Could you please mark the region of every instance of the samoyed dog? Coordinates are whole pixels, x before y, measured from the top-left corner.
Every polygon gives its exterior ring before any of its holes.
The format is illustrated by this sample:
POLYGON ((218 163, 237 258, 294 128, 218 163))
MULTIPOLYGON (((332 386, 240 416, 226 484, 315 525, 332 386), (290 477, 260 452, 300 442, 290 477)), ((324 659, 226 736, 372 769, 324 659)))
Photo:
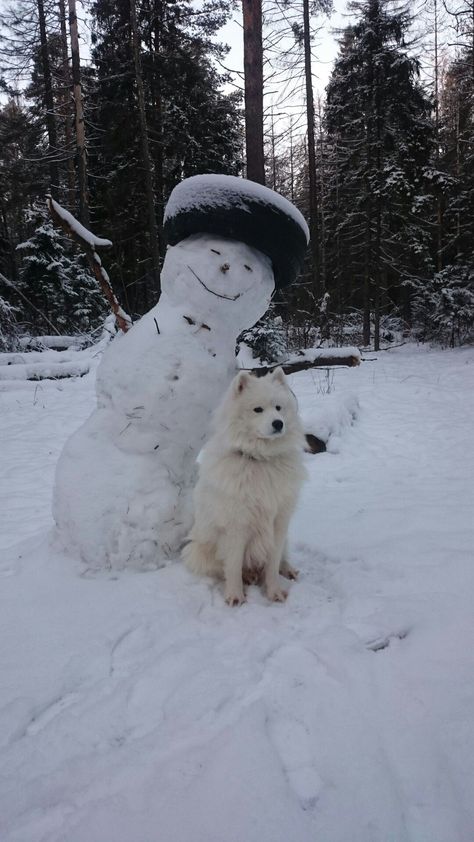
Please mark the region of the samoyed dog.
POLYGON ((298 415, 296 400, 288 385, 282 368, 278 368, 261 378, 244 371, 235 377, 214 416, 212 436, 202 452, 198 481, 194 493, 195 520, 183 552, 183 558, 189 569, 195 573, 213 576, 224 580, 226 602, 230 605, 239 605, 245 601, 244 584, 263 583, 269 600, 282 602, 287 598, 287 591, 281 586, 279 573, 288 579, 296 579, 297 573, 288 561, 287 530, 306 472, 303 465, 304 435, 298 415))

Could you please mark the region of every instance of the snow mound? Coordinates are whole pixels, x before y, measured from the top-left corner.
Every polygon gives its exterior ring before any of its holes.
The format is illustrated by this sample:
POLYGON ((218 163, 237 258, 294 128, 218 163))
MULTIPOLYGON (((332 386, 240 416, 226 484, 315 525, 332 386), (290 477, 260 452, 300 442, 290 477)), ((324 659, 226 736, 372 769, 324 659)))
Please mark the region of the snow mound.
POLYGON ((301 414, 305 434, 311 434, 325 442, 328 452, 339 453, 340 441, 346 429, 352 425, 359 411, 359 401, 355 393, 347 392, 341 394, 335 392, 322 396, 316 405, 310 408, 306 408, 301 414))
POLYGON ((346 428, 339 454, 306 457, 309 476, 291 526, 290 547, 300 575, 284 605, 270 605, 257 587, 249 588, 247 604, 233 611, 223 603, 221 585, 191 575, 179 562, 141 576, 126 571, 89 577, 51 546, 47 535, 53 467, 60 443, 94 407, 93 377, 44 383, 34 401, 29 390, 0 394, 2 549, 0 556, 0 835, 2 842, 342 842, 471 842, 474 838, 474 649, 473 480, 474 350, 433 351, 407 346, 380 355, 369 365, 336 370, 331 394, 321 394, 326 375, 318 371, 299 372, 290 378, 304 416, 355 389, 362 408, 356 424, 346 428))

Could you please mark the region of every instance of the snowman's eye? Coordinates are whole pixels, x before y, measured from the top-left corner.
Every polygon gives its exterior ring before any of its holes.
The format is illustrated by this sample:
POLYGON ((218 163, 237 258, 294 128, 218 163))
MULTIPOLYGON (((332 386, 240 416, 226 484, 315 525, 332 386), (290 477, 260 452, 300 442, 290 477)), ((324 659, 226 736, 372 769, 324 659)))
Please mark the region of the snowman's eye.
POLYGON ((259 406, 254 408, 254 412, 258 413, 262 413, 263 412, 263 408, 259 406))
POLYGON ((276 411, 280 411, 281 410, 281 406, 277 406, 279 405, 275 406, 276 411))

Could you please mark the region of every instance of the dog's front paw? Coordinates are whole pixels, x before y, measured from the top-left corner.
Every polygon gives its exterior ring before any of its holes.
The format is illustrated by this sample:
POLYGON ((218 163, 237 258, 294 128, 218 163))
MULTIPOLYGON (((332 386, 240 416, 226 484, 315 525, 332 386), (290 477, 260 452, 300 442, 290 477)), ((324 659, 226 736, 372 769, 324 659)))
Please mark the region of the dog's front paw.
POLYGON ((279 587, 268 589, 267 594, 269 600, 275 602, 283 602, 287 599, 288 593, 287 591, 279 587))
POLYGON ((230 593, 225 595, 225 602, 230 606, 240 606, 246 601, 245 596, 243 592, 239 593, 230 593))

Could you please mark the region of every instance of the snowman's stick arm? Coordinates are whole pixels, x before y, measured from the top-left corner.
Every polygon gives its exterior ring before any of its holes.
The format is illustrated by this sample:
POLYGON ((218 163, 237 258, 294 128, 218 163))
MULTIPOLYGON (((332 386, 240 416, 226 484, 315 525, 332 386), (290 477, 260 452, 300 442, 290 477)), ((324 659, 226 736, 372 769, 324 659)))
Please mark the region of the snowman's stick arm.
POLYGON ((103 266, 95 248, 97 246, 108 246, 113 245, 110 241, 96 237, 76 220, 69 212, 64 209, 48 194, 47 199, 48 209, 55 224, 62 228, 66 234, 80 246, 86 255, 89 264, 102 292, 109 304, 115 316, 118 326, 125 334, 132 324, 130 316, 121 307, 113 291, 108 274, 103 266))

